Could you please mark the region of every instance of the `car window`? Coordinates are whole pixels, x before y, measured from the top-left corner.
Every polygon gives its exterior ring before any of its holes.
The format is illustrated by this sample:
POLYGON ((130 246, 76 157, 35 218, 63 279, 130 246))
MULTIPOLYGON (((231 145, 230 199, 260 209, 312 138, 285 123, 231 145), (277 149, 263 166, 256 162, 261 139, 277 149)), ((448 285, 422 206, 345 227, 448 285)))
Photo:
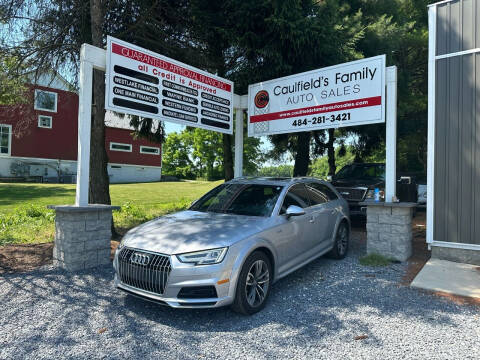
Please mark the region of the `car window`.
POLYGON ((334 177, 336 179, 347 179, 351 178, 360 179, 379 178, 384 179, 385 175, 385 164, 351 164, 353 165, 348 165, 342 168, 334 177))
POLYGON ((311 197, 313 205, 321 204, 330 201, 338 199, 338 197, 334 191, 327 186, 327 185, 315 182, 307 183, 307 188, 311 197))
POLYGON ((230 203, 224 212, 242 215, 257 216, 270 216, 281 192, 282 187, 267 185, 256 185, 252 186, 248 186, 241 191, 230 203))
POLYGON ((306 208, 310 206, 310 202, 309 197, 307 193, 306 187, 302 184, 296 184, 290 188, 286 195, 281 208, 280 214, 284 214, 289 206, 293 205, 297 206, 301 208, 306 208))
POLYGON ((225 204, 240 188, 240 185, 236 184, 232 184, 228 185, 224 184, 215 188, 211 191, 205 195, 191 207, 191 210, 206 212, 222 212, 225 204))
POLYGON ((201 198, 189 208, 194 211, 227 213, 232 214, 254 216, 270 216, 275 206, 282 191, 283 187, 274 185, 246 184, 230 184, 226 183, 219 186, 208 193, 201 198))
POLYGON ((312 205, 313 206, 325 203, 329 201, 328 197, 326 193, 320 189, 317 189, 316 184, 310 183, 306 185, 308 193, 310 197, 312 205))

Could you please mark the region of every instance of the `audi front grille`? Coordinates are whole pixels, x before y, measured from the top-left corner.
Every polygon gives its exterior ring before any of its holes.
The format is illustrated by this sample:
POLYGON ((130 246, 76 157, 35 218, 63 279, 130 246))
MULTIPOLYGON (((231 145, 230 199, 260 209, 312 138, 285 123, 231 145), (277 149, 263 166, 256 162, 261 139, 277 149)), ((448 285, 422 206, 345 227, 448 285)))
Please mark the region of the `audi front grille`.
POLYGON ((170 260, 168 256, 141 251, 127 248, 123 248, 118 257, 118 273, 121 283, 139 289, 151 292, 163 296, 171 269, 170 260))
POLYGON ((360 201, 364 200, 365 195, 368 189, 364 188, 352 188, 336 187, 337 191, 341 194, 344 199, 352 201, 360 201))

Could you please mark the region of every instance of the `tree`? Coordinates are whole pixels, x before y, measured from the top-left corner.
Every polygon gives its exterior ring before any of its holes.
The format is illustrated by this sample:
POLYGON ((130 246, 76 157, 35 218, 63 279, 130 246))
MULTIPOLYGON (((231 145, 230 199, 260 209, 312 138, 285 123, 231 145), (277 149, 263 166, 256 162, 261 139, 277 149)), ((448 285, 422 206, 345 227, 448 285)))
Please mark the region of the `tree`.
MULTIPOLYGON (((335 148, 336 170, 334 174, 331 173, 331 169, 329 163, 329 156, 327 155, 318 158, 313 161, 309 171, 309 175, 326 179, 328 175, 333 175, 346 165, 350 164, 354 162, 358 162, 358 159, 356 159, 355 150, 354 146, 349 145, 347 146, 339 146, 335 148)), ((371 153, 372 154, 362 159, 362 161, 369 162, 383 162, 385 157, 385 151, 378 150, 371 153)))
MULTIPOLYGON (((202 129, 187 128, 180 133, 171 133, 167 135, 163 150, 163 173, 181 178, 204 178, 210 180, 214 180, 222 178, 224 173, 224 164, 223 143, 222 134, 202 129)), ((258 138, 245 138, 243 155, 244 163, 244 170, 245 174, 256 174, 260 166, 264 159, 260 149, 261 143, 258 138)))
POLYGON ((27 81, 25 71, 24 69, 18 69, 16 65, 18 60, 13 56, 4 53, 0 53, 0 105, 7 106, 5 105, 11 106, 19 104, 23 104, 28 100, 25 96, 28 89, 26 85, 27 81))
POLYGON ((8 121, 13 118, 17 118, 18 120, 12 130, 13 136, 20 137, 30 130, 29 124, 37 119, 33 110, 34 92, 27 86, 28 78, 28 72, 22 67, 17 65, 17 59, 13 55, 1 51, 0 56, 0 120, 8 121))
POLYGON ((280 164, 282 165, 275 166, 271 166, 263 167, 259 169, 258 174, 259 176, 276 177, 291 177, 293 174, 293 167, 294 166, 290 165, 280 164))
POLYGON ((329 170, 328 175, 333 175, 336 173, 335 152, 334 144, 335 140, 335 129, 331 128, 332 129, 328 129, 329 139, 328 138, 327 149, 327 154, 328 158, 329 170))
POLYGON ((183 131, 179 133, 175 132, 168 134, 164 143, 162 158, 162 173, 165 175, 171 175, 180 178, 191 179, 195 179, 198 174, 197 168, 194 163, 191 156, 193 149, 193 139, 191 131, 183 131))
MULTIPOLYGON (((234 1, 229 3, 222 0, 212 0, 208 1, 198 0, 191 0, 192 32, 196 40, 201 43, 204 50, 205 62, 207 69, 221 77, 229 78, 232 72, 235 63, 238 58, 238 53, 234 46, 235 35, 231 30, 232 25, 236 18, 235 13, 235 7, 230 6, 236 2, 234 1)), ((230 180, 234 177, 232 147, 232 136, 228 134, 222 134, 223 160, 224 176, 226 181, 230 180)))
MULTIPOLYGON (((361 14, 352 14, 338 0, 314 1, 260 1, 248 0, 236 3, 238 17, 246 20, 235 24, 238 46, 243 49, 243 55, 237 66, 237 71, 233 76, 236 82, 236 88, 245 91, 248 83, 257 82, 310 70, 354 59, 360 55, 354 50, 358 39, 363 35, 359 19, 361 14)), ((270 139, 274 147, 269 155, 274 159, 279 159, 286 152, 290 152, 295 159, 294 176, 306 175, 310 160, 312 132, 304 132, 295 134, 272 135, 270 139)))
MULTIPOLYGON (((326 179, 328 175, 333 175, 338 171, 333 174, 331 173, 331 169, 329 163, 330 157, 327 155, 317 158, 313 161, 309 171, 309 175, 317 177, 326 179)), ((342 152, 341 147, 337 147, 335 150, 335 157, 337 166, 336 170, 340 170, 344 166, 354 161, 354 155, 352 151, 352 146, 346 148, 346 151, 342 152)))
MULTIPOLYGON (((76 81, 80 47, 82 43, 89 43, 99 47, 105 47, 106 33, 176 58, 181 58, 180 54, 193 60, 191 39, 186 36, 186 23, 182 14, 188 1, 160 0, 134 0, 126 2, 121 0, 0 0, 0 23, 5 24, 0 36, 0 55, 10 51, 16 55, 16 66, 34 70, 36 76, 54 69, 70 73, 76 81)), ((93 85, 93 96, 91 148, 90 185, 89 203, 110 203, 107 167, 108 160, 104 147, 104 89, 103 74, 95 71, 93 85)), ((144 136, 161 132, 161 126, 152 129, 152 122, 147 119, 137 119, 137 133, 144 136)))
MULTIPOLYGON (((387 55, 387 64, 398 66, 398 105, 397 110, 398 132, 398 157, 397 166, 400 171, 415 170, 426 172, 427 118, 427 82, 428 22, 426 6, 433 1, 423 0, 395 0, 373 1, 354 0, 348 2, 352 13, 362 11, 362 22, 365 28, 365 35, 358 43, 358 50, 366 57, 378 55, 383 53, 387 55)), ((343 135, 359 137, 355 151, 358 156, 363 157, 377 151, 385 142, 385 124, 348 128, 342 131, 343 135)))
MULTIPOLYGON (((90 43, 96 46, 103 47, 103 23, 104 5, 100 0, 82 1, 61 0, 49 1, 40 0, 36 1, 25 0, 23 1, 1 0, 0 5, 2 20, 11 30, 2 32, 1 36, 2 52, 11 51, 16 53, 17 66, 31 69, 35 71, 33 78, 34 83, 39 75, 52 72, 52 69, 68 69, 76 73, 80 44, 84 42, 90 43)), ((104 147, 104 114, 103 103, 104 95, 103 76, 95 73, 93 89, 94 99, 94 108, 92 112, 92 128, 89 202, 110 204, 110 199, 108 186, 107 161, 108 161, 104 147)))
MULTIPOLYGON (((91 142, 90 155, 89 203, 107 204, 111 204, 110 191, 109 193, 108 158, 105 147, 105 127, 104 123, 105 117, 105 106, 104 102, 105 96, 105 89, 104 74, 98 70, 94 70, 93 79, 93 91, 94 105, 92 111, 91 142)), ((103 47, 103 29, 105 10, 105 5, 102 0, 90 0, 90 4, 91 44, 97 47, 103 47)))

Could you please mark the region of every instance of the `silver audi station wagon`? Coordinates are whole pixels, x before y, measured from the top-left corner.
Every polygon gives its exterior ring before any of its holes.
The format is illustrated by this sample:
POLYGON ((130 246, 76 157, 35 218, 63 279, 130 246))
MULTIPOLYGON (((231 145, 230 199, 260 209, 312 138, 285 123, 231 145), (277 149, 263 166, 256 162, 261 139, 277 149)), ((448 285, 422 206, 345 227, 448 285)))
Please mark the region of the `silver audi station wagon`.
POLYGON ((349 245, 350 223, 347 203, 332 186, 325 182, 312 178, 245 178, 234 179, 216 187, 191 205, 188 210, 157 218, 131 230, 125 235, 116 251, 114 262, 116 287, 129 293, 173 307, 184 308, 202 308, 232 305, 234 310, 244 314, 252 314, 264 308, 271 286, 274 282, 322 255, 327 254, 336 259, 345 257, 349 245))

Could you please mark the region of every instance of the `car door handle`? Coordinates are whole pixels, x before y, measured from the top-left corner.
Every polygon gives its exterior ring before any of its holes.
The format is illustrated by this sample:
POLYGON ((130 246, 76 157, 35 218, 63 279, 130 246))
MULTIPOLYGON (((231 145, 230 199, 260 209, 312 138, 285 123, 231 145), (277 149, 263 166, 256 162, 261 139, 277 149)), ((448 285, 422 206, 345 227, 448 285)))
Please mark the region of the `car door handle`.
POLYGON ((310 223, 314 223, 315 222, 315 218, 312 216, 309 220, 310 223))

